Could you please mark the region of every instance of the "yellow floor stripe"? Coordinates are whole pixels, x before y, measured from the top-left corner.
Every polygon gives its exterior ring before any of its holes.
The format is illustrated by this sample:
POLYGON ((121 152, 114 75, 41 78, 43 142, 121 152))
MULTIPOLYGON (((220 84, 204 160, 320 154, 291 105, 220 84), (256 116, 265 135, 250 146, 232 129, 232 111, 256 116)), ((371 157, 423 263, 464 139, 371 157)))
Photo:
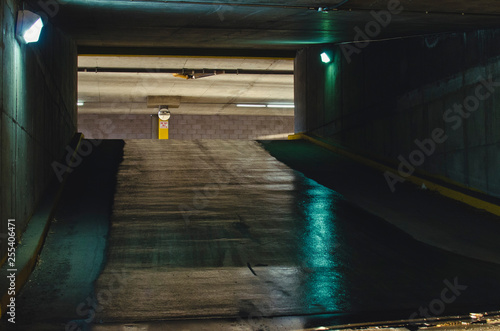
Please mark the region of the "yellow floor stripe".
MULTIPOLYGON (((423 184, 429 189, 438 192, 442 195, 447 197, 464 203, 473 207, 487 211, 495 215, 500 216, 500 206, 474 197, 466 194, 443 186, 422 178, 413 175, 405 178, 407 180, 419 186, 423 184)), ((299 133, 299 134, 290 135, 287 139, 291 140, 304 139, 336 153, 347 157, 381 171, 389 171, 397 175, 398 171, 397 170, 367 158, 350 152, 344 149, 324 142, 314 138, 306 134, 299 133)))

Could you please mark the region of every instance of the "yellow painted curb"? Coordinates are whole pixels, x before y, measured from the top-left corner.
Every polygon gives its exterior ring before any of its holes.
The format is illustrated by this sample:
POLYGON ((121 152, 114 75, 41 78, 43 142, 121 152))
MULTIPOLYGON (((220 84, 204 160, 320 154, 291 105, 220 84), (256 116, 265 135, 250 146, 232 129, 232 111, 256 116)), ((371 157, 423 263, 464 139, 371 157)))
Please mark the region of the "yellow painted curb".
POLYGON ((301 134, 294 134, 292 135, 288 135, 288 140, 296 140, 303 139, 303 135, 301 134))
MULTIPOLYGON (((500 216, 500 206, 474 197, 443 186, 422 178, 413 175, 408 177, 405 177, 405 179, 419 186, 423 184, 430 190, 437 191, 442 195, 461 202, 476 208, 484 210, 495 215, 500 216)), ((344 149, 324 142, 314 138, 306 134, 301 133, 292 135, 287 138, 290 140, 304 139, 336 153, 347 157, 381 171, 389 171, 399 176, 398 171, 395 169, 362 156, 355 154, 344 149)))

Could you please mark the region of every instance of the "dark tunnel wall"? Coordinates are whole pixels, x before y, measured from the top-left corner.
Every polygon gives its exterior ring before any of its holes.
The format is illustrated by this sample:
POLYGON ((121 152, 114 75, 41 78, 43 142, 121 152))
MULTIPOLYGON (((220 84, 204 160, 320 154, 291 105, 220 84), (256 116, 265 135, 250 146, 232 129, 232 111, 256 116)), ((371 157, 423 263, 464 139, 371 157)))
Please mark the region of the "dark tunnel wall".
POLYGON ((295 131, 312 133, 332 140, 365 155, 388 161, 397 167, 404 159, 417 170, 447 178, 498 197, 500 193, 500 90, 500 84, 486 83, 489 77, 494 81, 500 81, 500 30, 489 30, 369 43, 362 49, 355 44, 308 48, 298 52, 295 64, 295 131), (320 55, 325 49, 333 61, 327 64, 321 62, 320 55))
POLYGON ((76 131, 77 56, 75 44, 45 21, 45 25, 38 43, 25 45, 18 42, 15 37, 15 25, 17 16, 18 2, 13 0, 1 0, 0 14, 2 27, 0 57, 2 64, 2 72, 0 76, 1 104, 0 132, 1 154, 0 171, 1 175, 0 246, 0 258, 4 258, 6 253, 7 219, 16 218, 16 236, 20 236, 50 180, 55 177, 51 165, 53 161, 62 158, 66 145, 76 131))

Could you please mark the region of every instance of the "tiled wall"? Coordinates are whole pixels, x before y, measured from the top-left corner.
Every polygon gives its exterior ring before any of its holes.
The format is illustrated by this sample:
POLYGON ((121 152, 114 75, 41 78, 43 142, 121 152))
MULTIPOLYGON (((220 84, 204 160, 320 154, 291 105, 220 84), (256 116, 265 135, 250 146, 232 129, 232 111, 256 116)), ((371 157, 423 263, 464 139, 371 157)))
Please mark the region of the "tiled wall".
MULTIPOLYGON (((176 139, 262 139, 285 138, 287 134, 294 133, 294 120, 292 116, 248 116, 226 115, 193 115, 173 114, 170 120, 169 127, 169 139, 176 139)), ((147 139, 156 138, 156 121, 149 115, 113 115, 91 114, 78 114, 78 130, 84 134, 86 138, 109 139, 147 139)))
POLYGON ((171 117, 170 123, 169 134, 171 139, 258 139, 267 136, 293 133, 293 117, 289 116, 249 116, 227 115, 176 115, 171 117))
POLYGON ((83 133, 85 138, 92 139, 151 139, 153 136, 153 122, 150 115, 140 115, 134 114, 128 115, 78 114, 78 131, 83 133))

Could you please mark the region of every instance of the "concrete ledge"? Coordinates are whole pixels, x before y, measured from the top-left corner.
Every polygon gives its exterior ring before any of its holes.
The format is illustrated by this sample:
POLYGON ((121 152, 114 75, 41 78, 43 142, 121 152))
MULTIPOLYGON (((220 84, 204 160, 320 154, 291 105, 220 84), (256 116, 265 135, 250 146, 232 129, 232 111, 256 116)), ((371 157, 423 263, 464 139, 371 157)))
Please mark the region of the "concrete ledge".
MULTIPOLYGON (((63 180, 60 184, 54 177, 53 183, 48 187, 31 218, 26 229, 17 245, 15 259, 16 279, 16 296, 27 281, 35 265, 43 245, 54 213, 67 178, 68 172, 63 175, 63 180)), ((0 318, 5 314, 10 295, 8 294, 9 280, 5 277, 10 273, 6 270, 10 268, 6 262, 0 269, 0 318)), ((73 138, 70 145, 74 151, 72 157, 73 160, 83 137, 79 132, 73 138)))
MULTIPOLYGON (((463 187, 447 187, 437 183, 443 179, 435 178, 435 182, 431 179, 425 179, 418 176, 412 175, 404 179, 421 187, 423 183, 428 189, 437 192, 444 196, 461 202, 476 208, 484 210, 495 215, 500 216, 500 206, 479 197, 472 197, 472 193, 476 196, 478 192, 475 191, 470 194, 463 192, 464 191, 463 187)), ((336 146, 330 143, 323 141, 319 138, 302 133, 291 135, 287 138, 290 140, 304 139, 329 150, 352 159, 358 162, 381 171, 383 172, 388 171, 398 176, 398 172, 396 169, 389 166, 349 151, 342 147, 336 146)))

